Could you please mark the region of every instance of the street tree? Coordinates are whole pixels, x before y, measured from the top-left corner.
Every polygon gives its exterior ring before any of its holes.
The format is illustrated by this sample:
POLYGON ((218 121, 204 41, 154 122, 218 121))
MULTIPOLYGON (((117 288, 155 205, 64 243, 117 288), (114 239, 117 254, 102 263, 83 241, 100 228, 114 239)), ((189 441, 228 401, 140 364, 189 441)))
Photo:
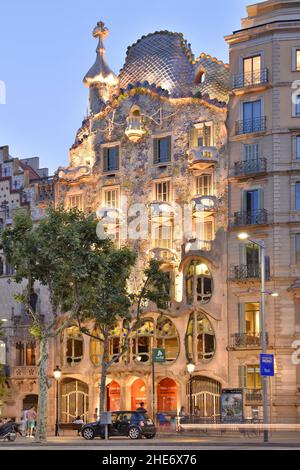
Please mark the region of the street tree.
POLYGON ((73 325, 78 316, 86 312, 94 301, 96 286, 105 281, 106 258, 114 247, 109 239, 99 239, 96 232, 97 220, 92 214, 86 215, 76 209, 68 211, 59 208, 48 210, 46 217, 36 225, 26 213, 17 213, 12 227, 4 229, 1 239, 1 243, 8 262, 15 267, 15 282, 25 284, 25 288, 22 294, 16 296, 17 300, 25 305, 25 310, 31 318, 30 332, 34 337, 39 347, 39 357, 37 361, 39 394, 37 419, 36 440, 40 442, 47 439, 47 420, 48 390, 51 384, 48 374, 49 341, 59 335, 68 327, 73 325), (52 309, 44 318, 37 308, 37 294, 35 289, 38 284, 48 287, 52 309))
POLYGON ((128 248, 112 251, 106 259, 106 277, 99 287, 95 291, 95 295, 88 311, 78 315, 78 324, 81 332, 100 342, 101 352, 100 394, 99 407, 100 415, 104 410, 106 383, 107 375, 110 367, 126 354, 128 350, 130 337, 135 333, 142 323, 143 311, 148 302, 153 302, 159 310, 165 311, 168 307, 169 297, 169 276, 161 270, 161 263, 152 258, 140 275, 141 277, 138 288, 132 290, 131 276, 133 272, 137 256, 128 248), (111 333, 118 323, 121 324, 122 334, 117 354, 110 357, 109 350, 109 344, 111 333), (85 326, 92 321, 92 329, 85 326))

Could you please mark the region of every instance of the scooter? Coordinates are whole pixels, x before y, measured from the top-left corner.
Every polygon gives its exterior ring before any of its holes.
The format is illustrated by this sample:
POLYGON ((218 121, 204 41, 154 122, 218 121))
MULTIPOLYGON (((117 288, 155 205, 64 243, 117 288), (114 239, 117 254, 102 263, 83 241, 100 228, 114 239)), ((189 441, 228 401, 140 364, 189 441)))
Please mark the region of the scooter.
POLYGON ((7 423, 0 425, 0 440, 4 441, 7 440, 12 442, 15 441, 17 435, 18 429, 16 428, 18 428, 17 424, 13 421, 8 421, 7 423))

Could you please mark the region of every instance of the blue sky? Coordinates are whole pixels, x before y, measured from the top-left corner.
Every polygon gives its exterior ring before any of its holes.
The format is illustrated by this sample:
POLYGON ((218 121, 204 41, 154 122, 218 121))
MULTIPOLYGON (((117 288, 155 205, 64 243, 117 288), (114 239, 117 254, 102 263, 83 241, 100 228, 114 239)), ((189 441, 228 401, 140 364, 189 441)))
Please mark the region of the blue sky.
POLYGON ((127 47, 143 35, 158 30, 167 30, 181 32, 192 45, 193 52, 197 56, 203 51, 228 62, 227 47, 222 37, 240 27, 240 18, 245 16, 245 6, 251 2, 243 0, 184 0, 180 2, 172 0, 153 0, 146 2, 135 0, 126 1, 114 0, 104 2, 99 0, 90 0, 86 2, 77 0, 2 0, 1 11, 0 46, 0 80, 6 83, 6 105, 0 105, 0 145, 9 145, 12 155, 21 157, 40 156, 42 166, 49 166, 51 173, 59 166, 68 165, 68 152, 86 111, 88 91, 82 83, 82 78, 95 60, 96 41, 92 37, 91 32, 97 21, 102 19, 110 29, 110 35, 106 42, 107 60, 112 69, 118 73, 123 64, 127 47))

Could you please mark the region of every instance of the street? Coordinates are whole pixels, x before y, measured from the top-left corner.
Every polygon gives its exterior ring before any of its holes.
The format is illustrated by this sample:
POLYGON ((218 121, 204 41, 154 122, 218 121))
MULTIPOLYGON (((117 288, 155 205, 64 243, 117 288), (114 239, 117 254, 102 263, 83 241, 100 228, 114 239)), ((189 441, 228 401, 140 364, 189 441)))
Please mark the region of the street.
POLYGON ((197 450, 285 450, 300 450, 300 436, 296 433, 281 433, 271 438, 269 444, 264 444, 262 438, 248 438, 231 435, 227 437, 210 436, 174 435, 162 436, 161 434, 152 440, 139 440, 135 441, 125 438, 112 438, 108 442, 98 439, 91 441, 87 441, 80 437, 72 436, 49 437, 47 443, 43 444, 36 444, 34 441, 27 438, 18 437, 15 442, 0 442, 0 450, 39 450, 43 449, 52 450, 101 450, 128 451, 129 449, 146 450, 153 450, 157 451, 166 450, 190 451, 197 450))

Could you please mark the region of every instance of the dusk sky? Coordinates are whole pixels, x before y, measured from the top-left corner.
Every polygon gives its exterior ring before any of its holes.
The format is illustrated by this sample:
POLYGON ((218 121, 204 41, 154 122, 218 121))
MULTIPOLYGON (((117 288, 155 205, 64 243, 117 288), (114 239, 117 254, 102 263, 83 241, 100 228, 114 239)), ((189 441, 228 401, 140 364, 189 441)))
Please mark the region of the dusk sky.
POLYGON ((192 46, 193 53, 197 56, 203 51, 228 62, 228 52, 223 37, 240 27, 240 19, 246 14, 245 6, 251 2, 244 0, 185 0, 181 2, 172 0, 130 1, 109 1, 91 0, 87 2, 76 0, 12 0, 8 1, 0 0, 1 9, 0 48, 0 80, 5 82, 7 93, 5 106, 0 104, 0 145, 10 145, 10 155, 24 157, 37 156, 41 157, 41 166, 49 166, 51 174, 59 166, 66 166, 68 162, 68 152, 87 109, 88 89, 82 84, 82 78, 95 60, 96 41, 92 36, 92 31, 98 20, 103 20, 110 30, 110 35, 106 41, 107 60, 112 69, 118 73, 124 62, 127 47, 133 43, 143 35, 158 30, 180 31, 192 46))

